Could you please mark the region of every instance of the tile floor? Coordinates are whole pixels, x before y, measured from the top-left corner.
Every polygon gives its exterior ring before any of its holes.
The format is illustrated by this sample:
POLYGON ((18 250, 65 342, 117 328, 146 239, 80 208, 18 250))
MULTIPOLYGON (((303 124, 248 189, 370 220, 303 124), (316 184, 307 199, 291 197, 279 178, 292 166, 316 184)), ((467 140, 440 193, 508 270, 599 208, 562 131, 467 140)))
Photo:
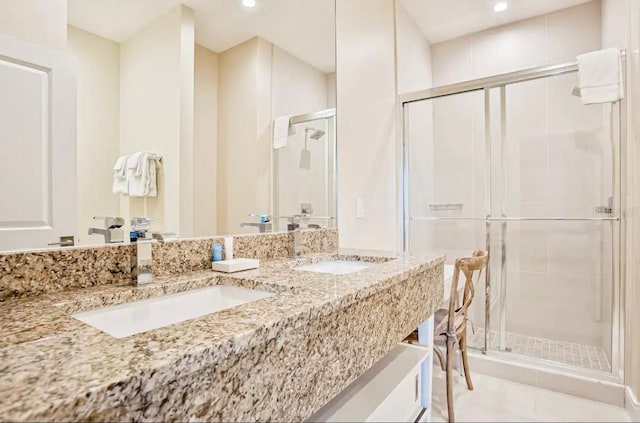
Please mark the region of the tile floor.
MULTIPOLYGON (((607 404, 589 400, 475 373, 472 375, 475 389, 471 392, 467 389, 463 378, 456 373, 454 377, 454 402, 456 422, 534 422, 538 421, 555 422, 630 422, 626 409, 607 404)), ((434 380, 432 422, 448 422, 444 373, 434 366, 434 380)))
MULTIPOLYGON (((512 353, 525 355, 531 357, 535 357, 589 369, 611 372, 611 366, 603 348, 595 346, 564 342, 506 332, 506 346, 510 348, 512 353)), ((470 347, 481 349, 484 344, 484 330, 481 328, 476 328, 474 336, 469 327, 468 337, 470 347)), ((489 341, 491 349, 498 349, 499 343, 498 332, 492 330, 489 341)))

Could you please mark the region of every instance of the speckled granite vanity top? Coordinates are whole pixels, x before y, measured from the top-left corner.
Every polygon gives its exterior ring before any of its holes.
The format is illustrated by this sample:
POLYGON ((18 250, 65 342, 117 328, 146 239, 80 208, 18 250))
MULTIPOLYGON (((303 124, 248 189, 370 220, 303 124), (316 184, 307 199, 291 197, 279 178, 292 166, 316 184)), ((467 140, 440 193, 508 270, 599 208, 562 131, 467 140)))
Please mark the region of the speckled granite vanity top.
POLYGON ((319 253, 292 259, 262 263, 259 269, 227 275, 209 271, 159 277, 153 284, 142 287, 112 285, 67 291, 0 302, 0 421, 37 420, 131 421, 300 420, 308 417, 369 368, 415 327, 435 311, 442 296, 442 264, 445 258, 419 255, 399 255, 342 250, 338 253, 319 253), (240 286, 274 292, 274 296, 155 330, 117 339, 71 317, 73 313, 217 284, 240 286), (332 259, 375 261, 375 266, 353 273, 338 275, 299 271, 296 266, 332 259))

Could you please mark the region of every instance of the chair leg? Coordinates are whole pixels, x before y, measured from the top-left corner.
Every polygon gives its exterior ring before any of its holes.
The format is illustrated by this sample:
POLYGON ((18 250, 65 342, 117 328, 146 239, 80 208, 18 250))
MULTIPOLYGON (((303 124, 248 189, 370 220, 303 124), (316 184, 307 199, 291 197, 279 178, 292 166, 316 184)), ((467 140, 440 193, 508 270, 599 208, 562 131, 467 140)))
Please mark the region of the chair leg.
POLYGON ((446 371, 445 363, 445 359, 442 352, 438 347, 434 345, 433 350, 438 358, 441 368, 442 371, 446 371))
POLYGON ((453 400, 453 372, 454 350, 454 341, 452 338, 448 338, 447 341, 446 369, 446 380, 447 400, 448 416, 449 422, 455 422, 453 400))
POLYGON ((474 387, 471 378, 470 370, 468 360, 467 347, 466 330, 462 334, 460 341, 460 346, 462 357, 462 361, 466 382, 469 390, 474 390, 474 387))

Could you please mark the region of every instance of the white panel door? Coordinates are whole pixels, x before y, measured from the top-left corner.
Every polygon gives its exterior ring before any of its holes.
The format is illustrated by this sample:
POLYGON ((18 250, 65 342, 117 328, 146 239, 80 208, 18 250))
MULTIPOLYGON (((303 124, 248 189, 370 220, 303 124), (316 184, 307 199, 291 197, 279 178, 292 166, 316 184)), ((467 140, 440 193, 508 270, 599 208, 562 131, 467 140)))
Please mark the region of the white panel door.
POLYGON ((46 247, 49 243, 58 242, 60 236, 76 235, 76 95, 75 68, 72 60, 64 53, 18 40, 10 37, 0 36, 0 251, 46 247))

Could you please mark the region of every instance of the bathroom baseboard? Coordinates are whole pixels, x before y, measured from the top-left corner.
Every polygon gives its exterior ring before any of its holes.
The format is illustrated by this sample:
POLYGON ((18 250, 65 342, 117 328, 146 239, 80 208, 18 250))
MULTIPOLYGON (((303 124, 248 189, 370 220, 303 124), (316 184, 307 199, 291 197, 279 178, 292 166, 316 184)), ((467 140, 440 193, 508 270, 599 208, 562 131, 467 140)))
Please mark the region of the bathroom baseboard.
POLYGON ((625 389, 626 396, 625 401, 626 408, 629 414, 631 421, 636 422, 640 422, 640 403, 629 386, 628 385, 625 389))
POLYGON ((521 363, 515 363, 473 352, 469 356, 471 371, 508 380, 519 383, 526 384, 591 400, 597 401, 625 408, 625 385, 580 376, 552 369, 543 368, 529 364, 521 363))

